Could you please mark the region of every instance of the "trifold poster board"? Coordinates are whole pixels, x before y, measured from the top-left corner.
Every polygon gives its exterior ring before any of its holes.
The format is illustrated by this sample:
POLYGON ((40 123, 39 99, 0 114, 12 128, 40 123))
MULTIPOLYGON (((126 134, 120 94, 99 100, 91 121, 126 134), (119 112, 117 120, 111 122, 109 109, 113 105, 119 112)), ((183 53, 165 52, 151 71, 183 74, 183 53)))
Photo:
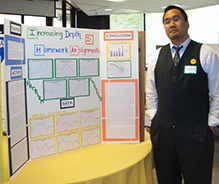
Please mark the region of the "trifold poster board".
POLYGON ((97 30, 86 29, 28 26, 15 23, 5 19, 5 73, 7 108, 7 124, 9 155, 10 175, 11 177, 25 165, 29 161, 40 159, 46 157, 63 153, 102 143, 137 143, 140 141, 139 120, 139 91, 138 34, 137 30, 125 31, 97 30))

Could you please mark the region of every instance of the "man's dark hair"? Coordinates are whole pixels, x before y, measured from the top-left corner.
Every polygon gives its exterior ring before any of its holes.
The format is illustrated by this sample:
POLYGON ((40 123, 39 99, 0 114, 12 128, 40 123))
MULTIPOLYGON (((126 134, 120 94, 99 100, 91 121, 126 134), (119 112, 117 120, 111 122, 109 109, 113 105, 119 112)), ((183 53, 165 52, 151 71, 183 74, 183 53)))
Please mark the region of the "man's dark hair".
POLYGON ((169 6, 164 9, 163 21, 164 23, 164 17, 167 11, 171 10, 172 9, 177 9, 181 11, 179 12, 181 12, 183 16, 185 21, 188 21, 188 17, 185 11, 181 8, 177 6, 171 5, 169 6))

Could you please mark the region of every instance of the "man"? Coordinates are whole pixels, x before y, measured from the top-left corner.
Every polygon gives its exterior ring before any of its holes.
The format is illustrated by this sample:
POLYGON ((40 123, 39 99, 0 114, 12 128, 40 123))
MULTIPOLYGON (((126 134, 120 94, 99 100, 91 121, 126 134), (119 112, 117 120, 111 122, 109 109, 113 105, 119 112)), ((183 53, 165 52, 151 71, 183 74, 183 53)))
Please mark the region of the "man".
POLYGON ((149 64, 146 87, 147 115, 152 121, 150 132, 153 146, 155 165, 159 184, 182 184, 182 177, 186 184, 211 184, 214 146, 214 138, 213 134, 215 127, 219 125, 219 59, 217 55, 209 46, 198 43, 190 39, 188 32, 189 24, 187 15, 184 10, 176 6, 168 6, 164 11, 163 22, 166 33, 170 40, 170 44, 158 49, 152 57, 149 64))

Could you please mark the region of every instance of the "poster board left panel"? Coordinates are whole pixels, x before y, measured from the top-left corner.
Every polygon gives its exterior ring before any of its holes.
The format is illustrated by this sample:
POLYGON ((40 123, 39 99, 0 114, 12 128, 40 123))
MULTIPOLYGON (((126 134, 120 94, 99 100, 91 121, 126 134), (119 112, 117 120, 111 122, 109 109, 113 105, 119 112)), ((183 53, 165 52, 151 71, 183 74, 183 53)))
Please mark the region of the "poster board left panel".
POLYGON ((4 41, 5 47, 4 51, 5 61, 4 69, 5 73, 6 109, 7 135, 8 146, 9 162, 9 173, 11 178, 28 162, 30 158, 29 153, 29 143, 27 113, 27 108, 26 85, 26 66, 25 49, 24 26, 21 24, 5 19, 4 28, 4 41))

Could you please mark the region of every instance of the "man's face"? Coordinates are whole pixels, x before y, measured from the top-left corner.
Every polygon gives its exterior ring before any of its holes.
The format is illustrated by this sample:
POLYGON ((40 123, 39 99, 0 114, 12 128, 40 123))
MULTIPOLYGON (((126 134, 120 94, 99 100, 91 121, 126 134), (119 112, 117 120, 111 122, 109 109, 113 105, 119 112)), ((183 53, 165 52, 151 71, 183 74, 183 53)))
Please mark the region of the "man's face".
POLYGON ((179 9, 172 9, 168 11, 167 11, 165 15, 164 16, 164 27, 167 35, 173 44, 179 45, 185 41, 188 37, 188 31, 189 25, 188 21, 185 21, 183 16, 179 9))

